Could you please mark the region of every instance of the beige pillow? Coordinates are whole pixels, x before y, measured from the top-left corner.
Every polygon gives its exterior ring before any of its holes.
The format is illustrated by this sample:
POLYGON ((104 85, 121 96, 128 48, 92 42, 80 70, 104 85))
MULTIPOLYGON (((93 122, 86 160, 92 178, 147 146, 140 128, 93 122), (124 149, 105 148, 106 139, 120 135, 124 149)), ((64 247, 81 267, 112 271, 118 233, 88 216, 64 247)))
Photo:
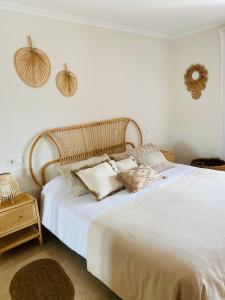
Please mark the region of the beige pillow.
POLYGON ((109 161, 112 166, 117 173, 127 171, 131 169, 133 169, 137 167, 138 166, 136 160, 132 157, 131 157, 118 161, 112 161, 114 160, 109 161))
POLYGON ((125 152, 113 154, 110 154, 110 157, 112 160, 119 161, 123 160, 129 157, 129 156, 130 155, 126 154, 126 150, 125 152))
POLYGON ((66 180, 68 185, 70 189, 76 197, 78 197, 83 195, 89 193, 89 191, 85 185, 83 183, 78 177, 73 175, 70 170, 64 167, 65 168, 61 168, 61 167, 62 166, 58 167, 59 172, 63 175, 66 180))
POLYGON ((94 194, 97 200, 100 200, 109 195, 117 191, 122 190, 123 186, 120 181, 117 180, 117 173, 112 167, 109 162, 104 162, 90 168, 81 169, 81 170, 75 172, 78 177, 79 177, 89 190, 90 191, 94 194))
POLYGON ((149 166, 147 165, 141 165, 135 168, 135 169, 124 172, 118 173, 117 177, 130 193, 136 192, 153 182, 157 180, 159 180, 164 178, 166 178, 161 176, 149 166))
POLYGON ((78 170, 85 167, 89 167, 93 166, 102 162, 110 159, 110 158, 107 154, 103 154, 103 155, 91 157, 87 159, 79 161, 70 164, 64 165, 66 166, 61 166, 63 169, 64 167, 72 171, 77 170, 78 170))
POLYGON ((80 161, 62 166, 58 166, 58 170, 65 178, 69 186, 69 187, 75 196, 81 196, 90 192, 88 189, 80 179, 72 173, 70 172, 75 171, 76 171, 84 167, 90 167, 97 164, 107 160, 109 160, 109 156, 105 153, 104 155, 92 157, 85 160, 80 161))
POLYGON ((110 154, 110 158, 116 161, 124 160, 125 159, 129 157, 130 156, 134 157, 136 159, 132 154, 129 153, 135 153, 135 156, 138 156, 136 152, 143 148, 148 147, 148 149, 152 148, 152 151, 157 150, 159 150, 157 146, 151 143, 149 143, 149 144, 135 148, 133 148, 129 149, 124 152, 114 154, 110 154))
POLYGON ((143 165, 148 165, 156 171, 161 172, 171 168, 174 167, 174 164, 166 160, 164 156, 160 151, 156 145, 150 144, 146 144, 146 145, 137 148, 126 150, 126 154, 133 156, 136 160, 138 164, 143 165))

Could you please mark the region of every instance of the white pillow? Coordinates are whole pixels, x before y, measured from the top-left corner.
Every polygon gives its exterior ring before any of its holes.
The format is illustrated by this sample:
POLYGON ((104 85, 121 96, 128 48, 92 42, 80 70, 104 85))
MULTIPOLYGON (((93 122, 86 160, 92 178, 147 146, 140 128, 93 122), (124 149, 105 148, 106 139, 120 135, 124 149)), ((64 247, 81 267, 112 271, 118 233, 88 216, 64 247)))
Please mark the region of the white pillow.
POLYGON ((123 187, 122 183, 120 183, 117 179, 117 173, 112 167, 109 162, 104 162, 90 168, 82 169, 74 173, 76 173, 76 174, 93 194, 94 194, 97 200, 100 200, 114 192, 121 190, 123 187))
POLYGON ((65 178, 71 190, 75 196, 80 196, 89 193, 89 191, 87 188, 79 178, 72 173, 70 172, 79 170, 81 168, 86 167, 90 167, 94 165, 98 164, 109 159, 109 156, 106 154, 102 154, 104 155, 92 157, 85 160, 79 161, 74 163, 61 166, 58 166, 58 170, 65 178))
POLYGON ((118 161, 112 161, 114 160, 109 161, 112 166, 117 173, 122 172, 128 171, 137 167, 138 166, 136 160, 132 157, 131 157, 118 161))

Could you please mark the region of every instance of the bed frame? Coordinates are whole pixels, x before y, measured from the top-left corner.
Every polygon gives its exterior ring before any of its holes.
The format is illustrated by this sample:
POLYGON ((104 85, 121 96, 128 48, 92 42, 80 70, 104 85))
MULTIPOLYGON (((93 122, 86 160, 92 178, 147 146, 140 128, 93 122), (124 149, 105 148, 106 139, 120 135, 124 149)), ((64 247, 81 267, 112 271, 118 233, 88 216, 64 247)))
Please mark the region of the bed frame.
POLYGON ((106 153, 110 154, 122 152, 126 150, 126 146, 129 145, 135 147, 134 143, 126 140, 127 128, 130 123, 136 130, 138 137, 138 146, 142 145, 142 136, 141 129, 135 121, 129 118, 117 118, 102 121, 77 125, 46 130, 36 137, 31 146, 29 156, 29 169, 32 177, 36 184, 41 187, 47 182, 46 175, 46 169, 51 165, 57 163, 62 165, 89 158, 89 157, 106 153), (38 174, 34 171, 33 160, 36 146, 42 138, 48 139, 55 148, 57 157, 56 159, 49 161, 42 166, 39 172, 41 175, 41 181, 37 179, 38 174))

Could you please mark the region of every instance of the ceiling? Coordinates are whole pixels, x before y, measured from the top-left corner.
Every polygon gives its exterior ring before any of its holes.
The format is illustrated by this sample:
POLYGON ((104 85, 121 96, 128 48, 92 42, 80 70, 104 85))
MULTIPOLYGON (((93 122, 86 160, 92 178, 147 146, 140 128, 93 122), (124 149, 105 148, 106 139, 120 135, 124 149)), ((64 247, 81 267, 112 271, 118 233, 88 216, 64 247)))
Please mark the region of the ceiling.
POLYGON ((186 35, 223 24, 225 24, 225 0, 46 0, 7 0, 0 3, 0 9, 16 11, 65 20, 73 22, 82 23, 108 28, 137 33, 152 36, 156 36, 171 39, 186 35))

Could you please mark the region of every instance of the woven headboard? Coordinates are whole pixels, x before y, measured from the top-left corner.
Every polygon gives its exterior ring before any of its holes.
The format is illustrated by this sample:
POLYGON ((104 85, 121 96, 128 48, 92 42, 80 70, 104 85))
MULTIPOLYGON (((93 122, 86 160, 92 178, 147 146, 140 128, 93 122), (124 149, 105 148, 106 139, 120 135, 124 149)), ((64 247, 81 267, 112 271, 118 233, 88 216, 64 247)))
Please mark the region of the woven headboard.
POLYGON ((88 158, 92 156, 108 153, 108 154, 117 153, 125 151, 127 145, 136 146, 132 142, 126 140, 126 133, 129 124, 133 125, 137 132, 138 136, 138 145, 142 145, 142 134, 139 126, 134 120, 127 118, 116 118, 118 119, 113 119, 67 127, 56 128, 45 131, 35 138, 31 146, 29 156, 29 167, 31 175, 36 184, 41 187, 46 183, 46 171, 47 167, 55 163, 66 164, 88 158), (34 151, 38 142, 43 138, 47 138, 54 146, 56 148, 57 158, 46 163, 42 166, 40 171, 42 180, 38 180, 36 172, 34 170, 33 165, 34 151))

